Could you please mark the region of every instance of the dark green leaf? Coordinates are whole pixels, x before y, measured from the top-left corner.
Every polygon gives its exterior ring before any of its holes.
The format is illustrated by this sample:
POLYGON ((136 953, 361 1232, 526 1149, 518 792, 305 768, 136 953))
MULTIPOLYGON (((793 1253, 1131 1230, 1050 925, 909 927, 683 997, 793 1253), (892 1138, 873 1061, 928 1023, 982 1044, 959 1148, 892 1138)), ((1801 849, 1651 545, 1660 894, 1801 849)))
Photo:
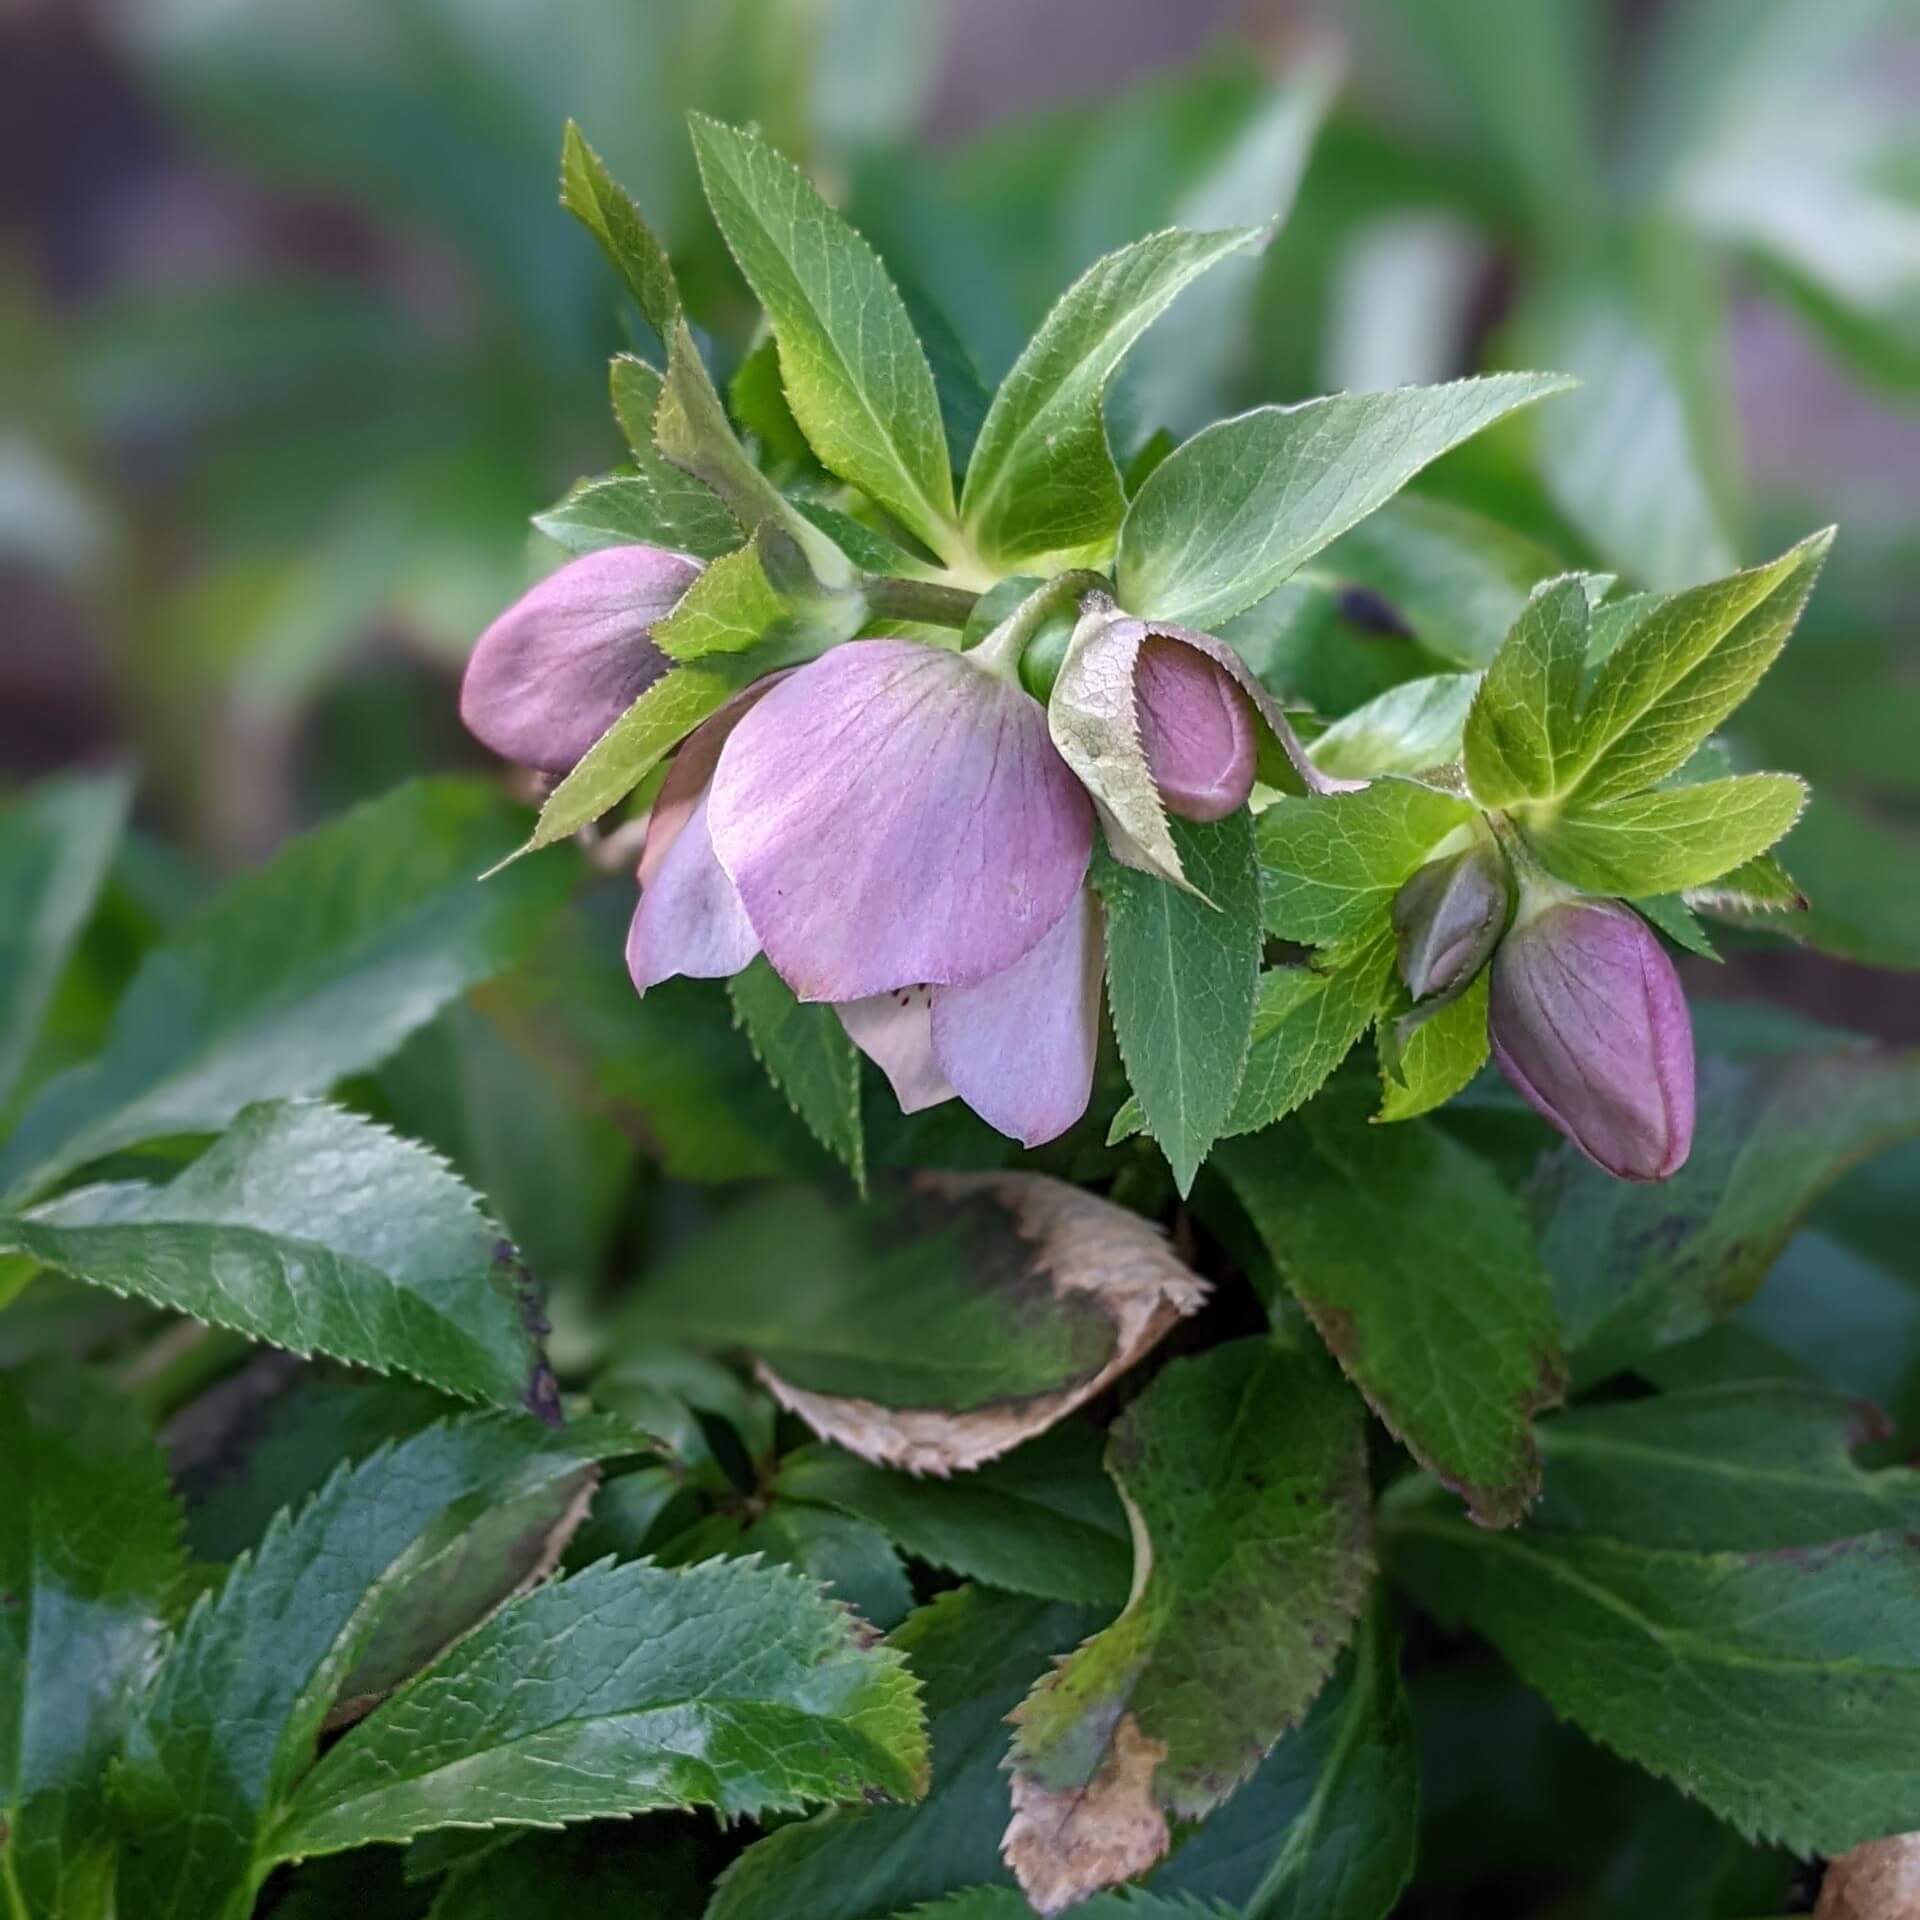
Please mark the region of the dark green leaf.
POLYGON ((1016 1712, 1014 1808, 1004 1850, 1030 1900, 1047 1912, 1148 1868, 1169 1848, 1168 1815, 1200 1819, 1227 1797, 1319 1693, 1363 1603, 1373 1563, 1360 1405, 1316 1356, 1249 1339, 1170 1364, 1114 1427, 1109 1462, 1133 1516, 1139 1556, 1134 1596, 1121 1617, 1048 1675, 1016 1712))
POLYGON ((866 1185, 865 1146, 860 1107, 860 1055, 831 1006, 800 1003, 762 956, 728 984, 736 1019, 768 1074, 810 1133, 846 1167, 859 1190, 866 1185))
POLYGON ((304 1355, 319 1352, 381 1371, 405 1371, 462 1397, 515 1407, 551 1389, 532 1327, 539 1301, 474 1194, 432 1153, 348 1112, 317 1103, 275 1103, 249 1108, 204 1157, 163 1187, 129 1183, 81 1188, 0 1227, 0 1246, 24 1251, 48 1267, 304 1355))
POLYGON ((0 1888, 17 1920, 103 1920, 113 1912, 113 1865, 105 1773, 160 1640, 163 1619, 181 1583, 180 1520, 159 1451, 141 1416, 108 1384, 60 1363, 42 1363, 30 1372, 0 1378, 0 1888))
POLYGON ((694 1566, 719 1556, 735 1559, 753 1556, 802 1571, 833 1599, 841 1602, 882 1633, 900 1624, 914 1604, 903 1563, 881 1530, 849 1515, 780 1498, 776 1492, 756 1518, 727 1512, 713 1513, 662 1543, 653 1557, 665 1566, 694 1566))
POLYGON ((1164 1151, 1184 1195, 1233 1109, 1250 1046, 1262 946, 1261 883, 1250 816, 1242 809, 1214 823, 1167 822, 1183 869, 1200 896, 1105 857, 1098 862, 1094 879, 1106 908, 1109 1001, 1123 1059, 1148 1131, 1164 1151))
POLYGON ((1485 1525, 1512 1525, 1530 1504, 1540 1480, 1531 1416, 1560 1397, 1566 1372, 1547 1279, 1520 1207, 1486 1164, 1425 1121, 1380 1127, 1367 1119, 1368 1089, 1357 1083, 1333 1089, 1276 1135, 1245 1139, 1223 1151, 1222 1164, 1285 1281, 1376 1411, 1413 1453, 1465 1499, 1474 1518, 1485 1525))
POLYGON ((531 867, 479 886, 476 876, 511 848, 517 817, 492 792, 474 783, 444 780, 411 784, 295 842, 260 873, 236 881, 210 909, 149 956, 121 1004, 101 1060, 50 1084, 0 1155, 0 1194, 18 1202, 90 1160, 161 1135, 218 1131, 250 1102, 315 1092, 378 1061, 452 998, 513 962, 556 906, 569 878, 565 863, 531 867))
POLYGON ((335 1745, 301 1785, 271 1837, 276 1856, 293 1859, 452 1826, 552 1823, 704 1804, 733 1817, 878 1796, 915 1799, 926 1783, 926 1732, 912 1677, 893 1649, 867 1646, 856 1621, 796 1571, 723 1561, 680 1571, 642 1563, 599 1566, 514 1601, 335 1745))
POLYGON ((1008 1881, 996 1850, 1010 1811, 1004 1760, 1008 1737, 1004 1718, 1045 1668, 1048 1658, 1067 1649, 1099 1623, 1099 1614, 968 1587, 942 1596, 909 1618, 891 1640, 921 1683, 930 1732, 931 1788, 919 1807, 840 1809, 782 1829, 749 1847, 719 1881, 705 1920, 876 1920, 975 1883, 1008 1881))

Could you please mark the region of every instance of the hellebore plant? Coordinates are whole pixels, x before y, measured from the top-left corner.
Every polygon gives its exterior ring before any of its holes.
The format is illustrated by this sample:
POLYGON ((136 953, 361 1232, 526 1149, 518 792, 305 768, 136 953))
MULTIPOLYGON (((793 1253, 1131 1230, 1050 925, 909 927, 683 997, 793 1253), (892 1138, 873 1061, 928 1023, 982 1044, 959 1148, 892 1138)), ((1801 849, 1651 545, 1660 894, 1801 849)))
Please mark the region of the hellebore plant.
MULTIPOLYGON (((1013 1920, 1145 1881, 1101 1913, 1389 1920, 1415 1867, 1420 1765, 1395 1621, 1430 1614, 1451 1678, 1493 1654, 1595 1743, 1596 1803, 1649 1804, 1714 1910, 1784 1911, 1789 1863, 1920 1829, 1919 1475, 1857 1465, 1858 1377, 1829 1393, 1760 1326, 1669 1354, 1749 1295, 1802 1209, 1866 1150, 1920 1128, 1920 1063, 1852 1041, 1746 1053, 1694 1032, 1673 958, 1804 904, 1774 853, 1805 794, 1717 737, 1793 630, 1828 542, 1673 593, 1574 570, 1446 499, 1394 500, 1431 462, 1567 384, 1529 373, 1253 409, 1115 463, 1103 394, 1126 352, 1186 286, 1261 234, 1158 232, 1087 269, 989 397, 949 342, 938 379, 887 269, 804 179, 758 138, 696 120, 703 183, 770 329, 721 398, 658 242, 576 133, 565 146, 564 197, 605 246, 660 353, 617 357, 611 384, 631 460, 536 522, 573 552, 480 636, 459 702, 477 739, 543 778, 534 833, 497 780, 422 780, 304 838, 152 944, 108 1024, 95 1003, 140 915, 86 916, 114 861, 125 782, 57 781, 6 810, 0 891, 0 1303, 33 1289, 0 1381, 0 1899, 5 1920, 243 1920, 266 1911, 539 1916, 645 1902, 707 1920, 1013 1920), (120 1371, 92 1380, 48 1350, 67 1330, 120 1371), (99 1057, 57 1070, 93 1026, 99 1057)), ((1506 485, 1529 486, 1523 434, 1499 449, 1506 485)))

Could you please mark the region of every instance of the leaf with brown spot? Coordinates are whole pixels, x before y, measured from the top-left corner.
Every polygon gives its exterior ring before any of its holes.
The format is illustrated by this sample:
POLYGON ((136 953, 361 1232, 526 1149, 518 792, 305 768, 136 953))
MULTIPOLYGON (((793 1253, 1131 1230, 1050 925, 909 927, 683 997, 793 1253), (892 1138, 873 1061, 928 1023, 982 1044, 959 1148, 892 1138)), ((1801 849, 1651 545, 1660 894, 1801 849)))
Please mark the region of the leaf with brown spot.
POLYGON ((1566 1371, 1559 1328, 1540 1255, 1519 1205, 1488 1166, 1430 1123, 1416 1119, 1386 1127, 1370 1120, 1371 1088, 1351 1081, 1325 1093, 1280 1130, 1231 1142, 1216 1156, 1289 1288, 1380 1417, 1419 1460, 1464 1497, 1475 1520, 1495 1527, 1516 1523, 1539 1490, 1540 1462, 1532 1431, 1532 1415, 1562 1397, 1566 1371))
POLYGON ((1920 1834, 1905 1833, 1863 1845, 1839 1857, 1828 1865, 1813 1920, 1920 1920, 1920 1834))
POLYGON ((1263 1340, 1242 1340, 1170 1364, 1114 1427, 1108 1460, 1132 1519, 1136 1544, 1135 1594, 1120 1618, 1061 1662, 1014 1713, 1014 1808, 1003 1851, 1033 1902, 1048 1914, 1145 1869, 1167 1849, 1169 1817, 1201 1819, 1230 1794, 1313 1701, 1350 1635, 1373 1571, 1361 1405, 1317 1355, 1263 1340))
POLYGON ((648 1333, 750 1352, 772 1394, 823 1436, 874 1462, 939 1475, 978 1466, 1045 1430, 1130 1368, 1205 1297, 1205 1284, 1176 1257, 1158 1228, 1125 1209, 1041 1175, 924 1173, 880 1187, 864 1204, 838 1200, 815 1188, 774 1189, 726 1216, 642 1292, 632 1311, 648 1333))

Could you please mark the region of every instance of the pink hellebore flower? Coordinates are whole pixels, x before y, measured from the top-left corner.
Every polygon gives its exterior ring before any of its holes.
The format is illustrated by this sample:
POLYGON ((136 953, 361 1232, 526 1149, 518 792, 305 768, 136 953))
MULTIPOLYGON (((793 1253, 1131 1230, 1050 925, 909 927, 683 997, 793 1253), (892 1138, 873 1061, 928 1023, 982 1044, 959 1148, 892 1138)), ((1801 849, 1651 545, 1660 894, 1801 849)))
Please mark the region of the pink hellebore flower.
POLYGON ((668 663, 649 638, 651 629, 669 614, 701 571, 698 560, 664 549, 634 544, 593 552, 564 565, 497 618, 478 641, 463 678, 460 703, 462 721, 482 743, 508 760, 549 773, 566 774, 613 722, 665 671, 668 663))
POLYGON ((1618 901, 1581 897, 1560 899, 1530 913, 1525 906, 1493 958, 1488 1024, 1493 1055, 1500 1069, 1532 1107, 1606 1171, 1622 1179, 1658 1182, 1677 1172, 1690 1151, 1695 1115, 1695 1066, 1689 1012, 1673 964, 1641 917, 1618 901))
POLYGON ((1028 694, 962 656, 920 644, 886 639, 846 643, 802 667, 757 683, 702 726, 682 748, 657 801, 640 867, 643 894, 628 939, 629 968, 640 992, 674 973, 721 978, 762 952, 802 1000, 833 1003, 850 1035, 882 1068, 909 1113, 957 1095, 991 1124, 1032 1146, 1059 1135, 1086 1109, 1097 1047, 1101 954, 1099 908, 1084 882, 1092 848, 1093 809, 1048 738, 1044 710, 1028 694))
POLYGON ((1209 822, 1223 818, 1245 804, 1255 781, 1257 750, 1254 715, 1245 693, 1217 660, 1185 641, 1155 633, 1140 646, 1134 668, 1135 713, 1150 774, 1168 811, 1193 822, 1209 822))

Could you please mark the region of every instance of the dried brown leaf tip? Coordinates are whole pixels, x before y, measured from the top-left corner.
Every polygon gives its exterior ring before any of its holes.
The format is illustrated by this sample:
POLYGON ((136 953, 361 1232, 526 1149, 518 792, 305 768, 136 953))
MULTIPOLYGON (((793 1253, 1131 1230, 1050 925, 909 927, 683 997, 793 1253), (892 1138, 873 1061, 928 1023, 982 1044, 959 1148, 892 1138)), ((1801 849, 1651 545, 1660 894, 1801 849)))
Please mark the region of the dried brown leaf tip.
POLYGON ((911 1213, 928 1233, 929 1265, 941 1261, 958 1290, 947 1326, 929 1325, 929 1344, 952 1340, 951 1369, 937 1404, 883 1404, 875 1399, 809 1390, 769 1358, 760 1361, 760 1375, 777 1400, 825 1437, 876 1463, 939 1477, 976 1468, 1046 1430, 1129 1370, 1206 1297, 1206 1284, 1177 1257, 1160 1228, 1123 1208, 1042 1175, 922 1173, 911 1182, 911 1213), (968 1384, 976 1378, 994 1389, 970 1401, 968 1384), (1036 1391, 1005 1391, 1017 1373, 1036 1391))
POLYGON ((1167 1819, 1154 1798, 1154 1778, 1168 1745, 1145 1735, 1130 1712, 1117 1721, 1103 1763, 1084 1786, 1052 1792, 1030 1776, 1016 1772, 1010 1785, 1014 1814, 1004 1837, 1003 1854, 1035 1910, 1044 1917, 1059 1914, 1102 1888, 1122 1883, 1148 1870, 1167 1850, 1170 1838, 1167 1819))
POLYGON ((1920 1834, 1908 1833, 1865 1844, 1831 1861, 1826 1873, 1813 1920, 1920 1920, 1920 1834))

